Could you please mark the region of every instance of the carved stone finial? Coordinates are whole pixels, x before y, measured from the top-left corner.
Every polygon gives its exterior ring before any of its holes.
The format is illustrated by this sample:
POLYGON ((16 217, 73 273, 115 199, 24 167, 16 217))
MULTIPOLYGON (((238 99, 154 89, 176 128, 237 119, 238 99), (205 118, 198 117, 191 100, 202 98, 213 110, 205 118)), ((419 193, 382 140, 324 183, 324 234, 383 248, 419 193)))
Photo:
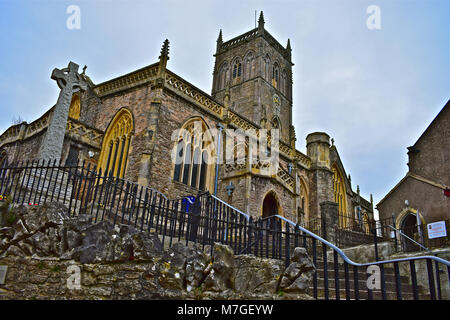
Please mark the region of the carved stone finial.
POLYGON ((292 125, 290 125, 290 135, 291 147, 295 148, 296 136, 295 127, 292 125))
POLYGON ((157 85, 160 86, 162 85, 162 81, 163 80, 160 80, 165 78, 165 72, 167 64, 167 62, 169 59, 169 41, 170 40, 166 39, 163 44, 159 58, 159 70, 158 74, 157 85))
POLYGON ((85 65, 82 70, 83 70, 81 74, 84 75, 85 75, 85 72, 87 68, 87 66, 85 65))
POLYGON ((222 33, 222 29, 220 29, 219 35, 217 41, 216 52, 220 52, 219 51, 223 43, 222 33))
POLYGON ((265 21, 264 20, 263 10, 262 12, 261 10, 258 22, 259 25, 264 25, 265 21))
POLYGON ((161 53, 159 57, 160 60, 165 59, 166 61, 169 60, 169 41, 170 40, 166 39, 163 44, 161 51, 161 53))
POLYGON ((263 13, 263 11, 261 11, 258 22, 258 28, 259 32, 263 32, 264 28, 264 22, 265 24, 263 13))
POLYGON ((291 61, 292 50, 291 47, 290 43, 290 39, 288 38, 286 49, 287 53, 286 52, 288 60, 291 61))

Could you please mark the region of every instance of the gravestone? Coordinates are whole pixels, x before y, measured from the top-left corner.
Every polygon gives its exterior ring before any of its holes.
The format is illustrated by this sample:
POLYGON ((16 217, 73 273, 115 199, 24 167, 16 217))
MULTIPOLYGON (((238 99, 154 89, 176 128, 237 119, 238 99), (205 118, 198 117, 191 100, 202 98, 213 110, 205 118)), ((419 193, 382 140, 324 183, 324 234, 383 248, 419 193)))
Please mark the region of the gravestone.
POLYGON ((61 90, 56 104, 54 107, 44 140, 39 153, 39 159, 48 160, 52 160, 56 159, 59 162, 61 155, 64 139, 69 111, 73 93, 82 90, 86 90, 87 84, 78 72, 79 65, 70 61, 68 67, 60 70, 56 68, 52 71, 51 79, 55 80, 61 90))

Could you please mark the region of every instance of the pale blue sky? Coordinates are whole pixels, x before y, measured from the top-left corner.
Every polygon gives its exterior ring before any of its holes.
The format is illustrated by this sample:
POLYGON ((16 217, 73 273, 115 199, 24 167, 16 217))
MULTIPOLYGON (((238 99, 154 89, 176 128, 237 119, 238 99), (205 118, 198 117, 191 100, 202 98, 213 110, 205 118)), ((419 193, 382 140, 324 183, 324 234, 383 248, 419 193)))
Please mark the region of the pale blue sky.
POLYGON ((0 132, 4 131, 18 116, 29 122, 35 120, 57 101, 58 87, 50 78, 52 69, 65 67, 70 60, 88 68, 86 72, 96 84, 157 61, 164 38, 170 39, 170 59, 167 67, 209 94, 211 90, 215 45, 220 28, 225 41, 254 28, 254 10, 264 11, 267 30, 284 46, 290 37, 294 62, 293 75, 294 124, 296 128, 298 149, 305 152, 305 139, 307 134, 314 131, 324 131, 334 138, 347 172, 351 174, 353 189, 359 183, 362 195, 368 199, 372 192, 376 204, 407 172, 406 148, 414 143, 450 97, 450 0, 366 0, 216 1, 208 0, 124 1, 0 0, 0 132), (81 10, 81 30, 69 30, 66 26, 67 15, 66 10, 69 5, 78 5, 81 10), (369 30, 366 26, 367 15, 366 10, 369 5, 377 5, 381 11, 381 30, 369 30))

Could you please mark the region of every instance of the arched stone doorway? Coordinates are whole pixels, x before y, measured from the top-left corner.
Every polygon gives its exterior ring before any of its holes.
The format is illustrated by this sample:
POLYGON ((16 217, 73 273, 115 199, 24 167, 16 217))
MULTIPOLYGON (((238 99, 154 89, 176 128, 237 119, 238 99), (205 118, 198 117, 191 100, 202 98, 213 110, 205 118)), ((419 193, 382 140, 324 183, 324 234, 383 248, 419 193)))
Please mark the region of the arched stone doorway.
MULTIPOLYGON (((415 235, 417 232, 417 219, 415 215, 410 213, 406 215, 401 224, 400 230, 407 236, 412 239, 415 240, 415 235)), ((418 250, 419 248, 417 244, 416 244, 404 237, 400 237, 402 238, 402 244, 405 252, 409 252, 418 250)))
POLYGON ((262 212, 262 217, 265 218, 273 215, 277 215, 280 213, 279 210, 279 203, 276 196, 274 192, 270 191, 272 192, 267 193, 263 201, 262 212))

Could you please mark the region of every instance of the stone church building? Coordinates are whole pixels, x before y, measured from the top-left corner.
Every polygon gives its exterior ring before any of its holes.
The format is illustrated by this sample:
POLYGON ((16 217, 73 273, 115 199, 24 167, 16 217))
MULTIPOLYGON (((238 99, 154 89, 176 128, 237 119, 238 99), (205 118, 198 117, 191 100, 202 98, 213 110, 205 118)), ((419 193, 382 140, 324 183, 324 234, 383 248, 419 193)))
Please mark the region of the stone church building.
POLYGON ((419 221, 423 225, 439 221, 447 221, 447 226, 450 219, 450 99, 414 144, 408 148, 408 172, 386 195, 377 205, 380 219, 384 220, 393 218, 396 228, 412 238, 416 230, 415 226, 419 221), (416 218, 418 213, 420 221, 416 218))
MULTIPOLYGON (((289 39, 286 46, 281 45, 265 28, 264 18, 261 11, 257 28, 224 42, 221 30, 217 42, 211 94, 206 93, 167 68, 169 57, 169 42, 164 42, 158 62, 96 85, 84 72, 75 75, 86 84, 84 89, 72 93, 70 107, 65 112, 58 110, 58 103, 38 119, 30 123, 24 122, 10 127, 0 137, 0 161, 5 165, 18 161, 56 158, 63 164, 72 164, 79 159, 85 160, 105 172, 156 189, 173 199, 197 194, 199 190, 207 190, 231 205, 255 217, 279 214, 295 222, 301 223, 320 216, 320 204, 326 200, 338 203, 339 226, 346 227, 352 218, 367 221, 373 220, 373 203, 360 196, 359 187, 354 191, 336 147, 326 132, 313 132, 306 137, 306 155, 295 148, 296 138, 292 115, 292 70, 291 47, 289 39), (264 169, 267 164, 258 157, 251 157, 248 139, 243 140, 242 148, 233 147, 233 139, 227 136, 231 129, 252 132, 258 137, 264 129, 278 132, 278 162, 274 170, 267 173, 264 169), (54 135, 49 131, 57 114, 62 116, 63 130, 60 150, 43 157, 42 151, 54 135), (202 131, 201 135, 189 135, 194 129, 202 131), (231 143, 232 154, 216 150, 230 150, 231 143), (224 158, 238 160, 225 163, 224 158), (220 162, 216 169, 217 156, 220 162)), ((58 81, 61 89, 66 81, 58 81)), ((269 141, 276 136, 268 135, 269 141)), ((269 154, 276 150, 266 149, 269 154)))

